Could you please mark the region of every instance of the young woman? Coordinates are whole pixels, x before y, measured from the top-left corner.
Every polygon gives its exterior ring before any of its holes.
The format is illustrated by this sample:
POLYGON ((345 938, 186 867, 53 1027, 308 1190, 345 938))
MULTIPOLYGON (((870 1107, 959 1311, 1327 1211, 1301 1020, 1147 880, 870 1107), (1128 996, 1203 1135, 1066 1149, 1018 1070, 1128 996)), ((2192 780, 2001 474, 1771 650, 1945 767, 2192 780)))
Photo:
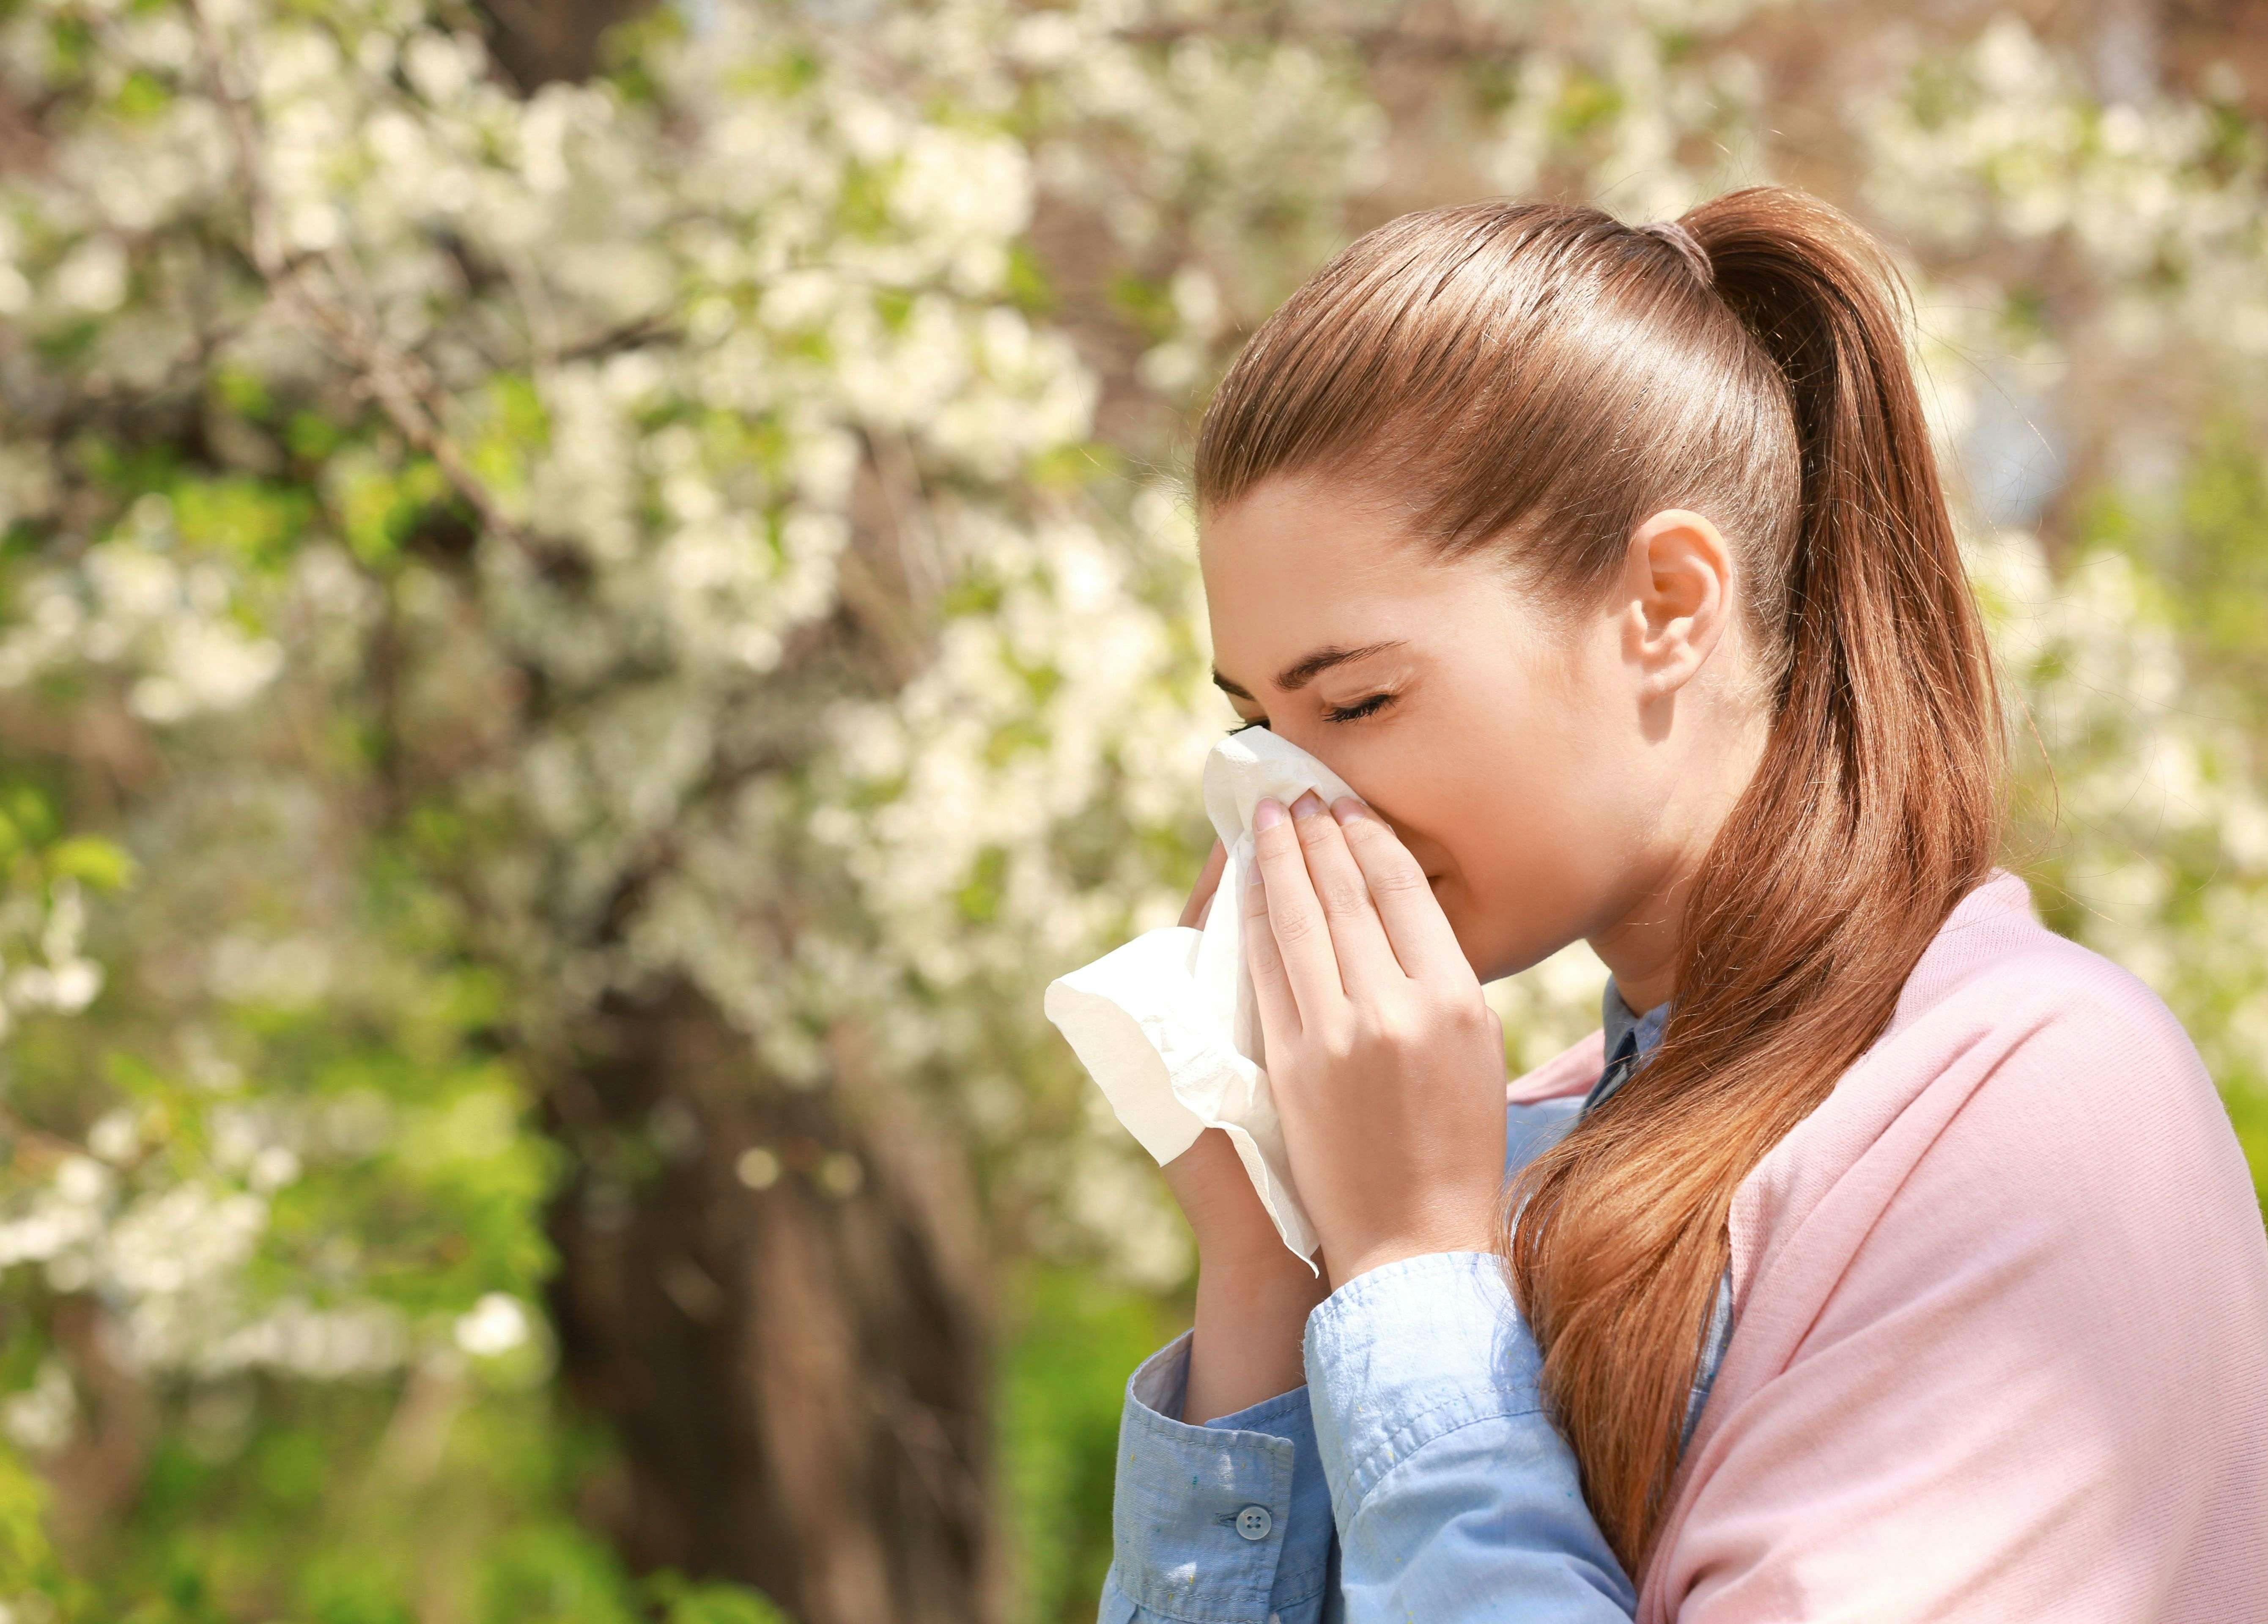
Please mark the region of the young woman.
POLYGON ((2003 746, 1994 681, 1904 348, 1895 272, 1855 226, 1798 193, 1755 188, 1637 230, 1586 207, 1489 203, 1402 217, 1349 247, 1257 331, 1207 410, 1197 455, 1203 561, 1219 683, 1241 715, 1321 757, 1364 798, 1260 808, 1258 881, 1242 897, 1211 897, 1219 852, 1189 905, 1244 907, 1270 1075, 1294 1176, 1321 1240, 1321 1281, 1280 1244, 1219 1129, 1166 1168, 1201 1252, 1196 1325, 1134 1373, 1124 1407, 1105 1622, 1498 1620, 2231 1620, 2268 1619, 2268 1241, 2238 1145, 2193 1047, 2164 1005, 2129 973, 2042 926, 2021 876, 1996 867, 2003 746), (1510 1087, 1481 986, 1581 937, 1610 968, 1602 1030, 1510 1087))

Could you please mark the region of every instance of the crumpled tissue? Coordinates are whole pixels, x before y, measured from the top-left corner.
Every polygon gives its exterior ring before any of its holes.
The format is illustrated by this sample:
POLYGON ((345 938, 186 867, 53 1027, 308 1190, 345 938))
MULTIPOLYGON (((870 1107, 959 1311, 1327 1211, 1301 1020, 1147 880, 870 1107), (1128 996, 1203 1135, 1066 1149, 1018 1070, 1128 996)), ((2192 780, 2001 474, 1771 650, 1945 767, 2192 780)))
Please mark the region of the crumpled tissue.
POLYGON ((1250 820, 1258 800, 1271 796, 1285 806, 1311 787, 1328 803, 1352 791, 1322 762, 1265 728, 1249 727, 1223 738, 1206 758, 1202 779, 1204 806, 1228 855, 1204 929, 1176 926, 1152 930, 1047 986, 1042 1011, 1064 1036, 1124 1126, 1160 1165, 1182 1154, 1207 1126, 1223 1127, 1285 1244, 1315 1270, 1316 1237, 1292 1183, 1264 1061, 1263 1041, 1244 950, 1241 895, 1255 855, 1250 820))

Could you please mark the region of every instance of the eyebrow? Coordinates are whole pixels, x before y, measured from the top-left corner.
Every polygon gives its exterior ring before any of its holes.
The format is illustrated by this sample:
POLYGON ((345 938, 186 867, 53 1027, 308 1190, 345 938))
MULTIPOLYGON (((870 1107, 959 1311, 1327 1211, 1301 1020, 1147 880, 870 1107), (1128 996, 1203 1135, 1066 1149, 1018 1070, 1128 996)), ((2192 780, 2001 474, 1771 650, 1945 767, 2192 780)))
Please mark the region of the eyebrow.
MULTIPOLYGON (((1285 690, 1296 690, 1307 685, 1315 675, 1336 666, 1404 646, 1406 639, 1394 639, 1351 647, 1328 646, 1308 655, 1281 671, 1275 680, 1275 686, 1285 690)), ((1255 696, 1216 669, 1212 672, 1213 683, 1226 693, 1258 704, 1255 696)))

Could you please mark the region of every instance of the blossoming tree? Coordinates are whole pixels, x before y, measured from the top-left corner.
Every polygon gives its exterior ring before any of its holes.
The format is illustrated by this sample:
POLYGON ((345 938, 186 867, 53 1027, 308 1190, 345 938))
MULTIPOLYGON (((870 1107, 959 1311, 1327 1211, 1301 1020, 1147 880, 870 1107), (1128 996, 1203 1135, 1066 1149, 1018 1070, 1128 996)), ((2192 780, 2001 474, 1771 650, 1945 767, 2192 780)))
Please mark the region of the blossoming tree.
MULTIPOLYGON (((1249 325, 1351 233, 1399 210, 1485 191, 1573 190, 1643 219, 1742 180, 1785 173, 1859 210, 1908 257, 1948 444, 1997 469, 1991 412, 2014 390, 2062 447, 2029 506, 1977 504, 1976 562, 2037 749, 2019 852, 2066 927, 2135 966, 2176 1005, 2260 1143, 2268 822, 2241 683, 2257 679, 2198 558, 2246 558, 2260 349, 2261 148, 2252 89, 2169 50, 2140 81, 2089 82, 2080 38, 2004 19, 1881 17, 1850 38, 1803 6, 1123 0, 682 5, 595 33, 437 0, 19 0, 0 7, 0 1597, 34 1617, 113 1617, 153 1596, 186 1616, 757 1617, 756 1591, 810 1622, 1076 1616, 1105 1530, 1058 1531, 1053 1566, 1005 1540, 992 1400, 998 1259, 1049 1254, 1165 1291, 1189 1262, 1168 1207, 1037 1013, 1047 977, 1173 913, 1204 850, 1193 775, 1211 727, 1188 509, 1174 472, 1194 403, 1249 325), (547 1395, 603 1428, 596 1470, 547 1395)), ((1603 971, 1578 947, 1497 990, 1520 1060, 1586 1028, 1603 971)))

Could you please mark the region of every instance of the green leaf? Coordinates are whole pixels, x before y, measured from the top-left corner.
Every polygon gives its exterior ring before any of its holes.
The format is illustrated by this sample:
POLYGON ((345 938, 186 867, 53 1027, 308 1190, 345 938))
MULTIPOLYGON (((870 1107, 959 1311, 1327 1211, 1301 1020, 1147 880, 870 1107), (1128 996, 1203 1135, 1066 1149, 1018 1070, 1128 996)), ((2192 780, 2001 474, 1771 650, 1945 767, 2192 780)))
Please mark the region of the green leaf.
POLYGON ((758 1591, 741 1585, 719 1583, 698 1583, 686 1580, 674 1570, 665 1569, 647 1580, 648 1594, 661 1609, 665 1624, 793 1624, 784 1613, 758 1591))
POLYGON ((106 838, 83 834, 67 838, 49 849, 44 856, 50 875, 77 879, 100 891, 119 891, 133 882, 137 867, 129 853, 106 838))

